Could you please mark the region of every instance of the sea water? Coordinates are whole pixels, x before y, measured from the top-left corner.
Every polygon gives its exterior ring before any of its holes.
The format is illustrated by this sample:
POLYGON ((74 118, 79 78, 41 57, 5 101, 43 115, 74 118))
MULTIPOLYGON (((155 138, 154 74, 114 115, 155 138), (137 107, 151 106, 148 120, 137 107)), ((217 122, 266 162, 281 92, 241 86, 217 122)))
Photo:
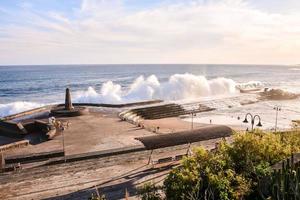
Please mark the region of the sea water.
MULTIPOLYGON (((236 87, 241 86, 248 88, 260 86, 272 88, 277 88, 297 93, 300 93, 300 68, 293 66, 239 65, 200 65, 179 64, 175 65, 61 65, 49 66, 45 65, 41 66, 0 66, 0 116, 4 116, 41 106, 46 104, 61 103, 64 101, 64 92, 66 87, 71 88, 73 100, 75 102, 110 103, 120 103, 154 99, 162 99, 166 101, 200 101, 206 99, 219 99, 240 95, 236 87)), ((273 107, 279 104, 282 108, 279 125, 282 129, 290 126, 290 120, 300 118, 299 99, 289 101, 268 101, 246 106, 234 106, 230 108, 221 108, 213 112, 200 114, 196 121, 205 122, 213 118, 217 121, 229 123, 241 123, 232 121, 247 112, 251 112, 264 115, 265 127, 271 128, 274 123, 274 112, 273 107)))

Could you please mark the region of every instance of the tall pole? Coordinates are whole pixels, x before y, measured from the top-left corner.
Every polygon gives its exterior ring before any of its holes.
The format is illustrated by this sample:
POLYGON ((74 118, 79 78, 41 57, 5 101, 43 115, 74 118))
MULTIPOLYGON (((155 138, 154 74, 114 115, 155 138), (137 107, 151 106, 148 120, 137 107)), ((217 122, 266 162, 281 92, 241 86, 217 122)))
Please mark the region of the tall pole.
POLYGON ((193 130, 193 111, 192 114, 192 119, 191 130, 193 130))
POLYGON ((65 147, 65 143, 64 132, 62 129, 62 138, 63 146, 64 160, 65 164, 66 162, 66 158, 65 147))
POLYGON ((275 127, 275 133, 277 131, 277 127, 278 117, 278 109, 276 109, 276 114, 275 127))
POLYGON ((194 116, 194 112, 193 109, 191 113, 192 115, 191 128, 192 131, 193 129, 193 120, 194 116))
POLYGON ((281 109, 279 106, 275 106, 274 109, 276 110, 276 114, 275 125, 275 133, 277 131, 277 127, 278 117, 278 112, 282 110, 281 109))

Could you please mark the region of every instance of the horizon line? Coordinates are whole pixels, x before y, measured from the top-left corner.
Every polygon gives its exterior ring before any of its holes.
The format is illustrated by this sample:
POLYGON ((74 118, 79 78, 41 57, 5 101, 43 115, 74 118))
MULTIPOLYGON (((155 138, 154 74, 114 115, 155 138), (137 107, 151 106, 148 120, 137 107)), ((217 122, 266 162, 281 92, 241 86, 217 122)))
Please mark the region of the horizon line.
POLYGON ((80 64, 0 64, 0 67, 7 67, 22 66, 26 67, 27 66, 76 66, 83 65, 85 66, 90 65, 97 66, 103 65, 101 66, 108 65, 236 65, 255 66, 300 66, 300 64, 262 64, 258 63, 254 64, 238 63, 121 63, 84 63, 80 64))

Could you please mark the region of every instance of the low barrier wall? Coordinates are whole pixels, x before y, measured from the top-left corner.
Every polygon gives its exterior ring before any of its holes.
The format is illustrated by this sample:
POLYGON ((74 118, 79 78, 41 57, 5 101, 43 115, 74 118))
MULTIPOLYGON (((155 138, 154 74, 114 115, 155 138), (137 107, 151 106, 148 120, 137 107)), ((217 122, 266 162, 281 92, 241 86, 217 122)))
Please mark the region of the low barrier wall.
POLYGON ((29 142, 28 140, 21 140, 23 141, 14 142, 9 144, 3 145, 0 146, 0 153, 14 148, 18 148, 26 146, 30 143, 29 142))
POLYGON ((28 163, 35 162, 43 160, 46 160, 52 158, 60 157, 64 156, 64 151, 62 150, 55 150, 55 151, 39 153, 23 155, 11 156, 5 157, 5 163, 9 164, 18 163, 28 163))
MULTIPOLYGON (((139 106, 158 103, 164 102, 161 100, 151 100, 149 101, 144 101, 131 103, 119 104, 109 104, 85 103, 73 103, 74 106, 88 106, 101 107, 120 108, 126 107, 139 106)), ((4 121, 11 120, 28 115, 32 115, 36 113, 44 111, 60 106, 64 106, 64 104, 57 104, 53 105, 49 105, 33 109, 19 113, 7 116, 0 118, 0 121, 4 121)))

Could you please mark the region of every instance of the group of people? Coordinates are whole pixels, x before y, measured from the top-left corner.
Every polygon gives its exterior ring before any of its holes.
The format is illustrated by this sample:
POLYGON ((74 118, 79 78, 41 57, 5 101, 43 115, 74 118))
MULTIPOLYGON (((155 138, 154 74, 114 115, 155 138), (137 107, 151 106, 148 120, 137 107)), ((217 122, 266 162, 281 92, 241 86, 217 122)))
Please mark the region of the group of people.
POLYGON ((69 127, 69 122, 67 121, 65 125, 63 122, 62 122, 58 120, 57 121, 55 117, 51 117, 47 120, 49 120, 49 124, 54 126, 57 130, 62 131, 63 131, 67 128, 69 127))

